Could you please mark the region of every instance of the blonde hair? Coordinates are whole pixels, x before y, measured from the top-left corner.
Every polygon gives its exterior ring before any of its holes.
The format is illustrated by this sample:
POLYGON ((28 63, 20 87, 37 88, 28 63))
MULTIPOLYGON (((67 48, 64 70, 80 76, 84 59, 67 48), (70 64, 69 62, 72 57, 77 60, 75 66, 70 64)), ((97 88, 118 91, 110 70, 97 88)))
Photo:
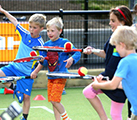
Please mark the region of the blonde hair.
POLYGON ((42 14, 36 14, 32 15, 29 19, 29 23, 33 23, 33 22, 41 27, 45 27, 46 21, 46 16, 42 14))
POLYGON ((59 17, 55 17, 53 18, 47 22, 46 27, 46 28, 52 26, 50 25, 55 25, 58 30, 61 31, 59 30, 63 29, 63 22, 61 18, 59 17))
POLYGON ((126 49, 129 50, 136 49, 137 47, 137 28, 133 26, 134 27, 124 26, 118 26, 114 33, 113 33, 111 37, 110 42, 111 45, 115 45, 120 44, 120 42, 124 43, 126 45, 126 49))

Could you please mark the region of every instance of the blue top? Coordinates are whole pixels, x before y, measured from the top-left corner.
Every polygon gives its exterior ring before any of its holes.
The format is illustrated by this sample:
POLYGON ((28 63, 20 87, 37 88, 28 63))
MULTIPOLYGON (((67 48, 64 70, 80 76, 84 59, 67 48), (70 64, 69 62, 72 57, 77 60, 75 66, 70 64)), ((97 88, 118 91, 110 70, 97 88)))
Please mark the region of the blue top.
POLYGON ((114 76, 120 77, 123 78, 122 81, 122 86, 124 90, 126 95, 127 95, 127 97, 131 104, 131 110, 134 115, 137 115, 137 96, 136 91, 137 93, 137 86, 136 88, 137 82, 136 78, 137 74, 137 54, 131 54, 121 60, 119 63, 118 67, 114 76))
MULTIPOLYGON (((110 39, 105 43, 104 48, 104 50, 106 54, 105 63, 105 71, 101 73, 103 76, 109 76, 110 80, 112 79, 117 68, 118 64, 121 59, 121 58, 115 48, 115 46, 113 46, 110 44, 109 43, 110 39)), ((103 90, 101 89, 109 98, 116 102, 125 103, 126 97, 126 96, 123 90, 122 89, 110 90, 103 90)))
MULTIPOLYGON (((17 53, 16 58, 17 59, 25 57, 30 57, 30 52, 35 50, 32 49, 33 46, 43 46, 44 43, 42 37, 40 36, 37 38, 32 38, 30 34, 30 32, 25 29, 20 25, 18 24, 16 27, 16 32, 19 34, 20 38, 21 42, 20 40, 20 45, 17 53)), ((32 69, 30 69, 34 66, 32 60, 31 62, 17 63, 12 62, 11 64, 18 70, 23 73, 30 75, 32 71, 32 69)))
MULTIPOLYGON (((68 69, 64 66, 66 66, 66 62, 63 61, 66 60, 70 57, 70 54, 73 59, 74 59, 73 64, 77 63, 81 57, 81 53, 79 52, 43 52, 44 54, 43 53, 44 58, 46 56, 50 57, 49 58, 48 62, 47 60, 44 60, 43 64, 41 65, 48 66, 48 71, 51 72, 55 71, 60 72, 68 72, 68 69)), ((64 49, 64 44, 67 42, 71 42, 67 39, 61 38, 57 39, 59 40, 53 41, 50 40, 44 43, 44 46, 54 46, 63 47, 64 49)), ((57 78, 49 77, 47 78, 51 79, 55 79, 57 78)), ((73 44, 73 48, 75 48, 74 46, 73 44)))

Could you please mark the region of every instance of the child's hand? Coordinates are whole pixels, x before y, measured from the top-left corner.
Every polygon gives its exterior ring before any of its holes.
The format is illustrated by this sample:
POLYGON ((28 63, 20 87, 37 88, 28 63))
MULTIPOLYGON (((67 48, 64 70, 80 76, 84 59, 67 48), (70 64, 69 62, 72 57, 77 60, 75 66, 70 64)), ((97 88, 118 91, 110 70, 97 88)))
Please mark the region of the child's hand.
POLYGON ((35 79, 37 77, 37 73, 33 71, 30 76, 31 76, 31 79, 35 79))
POLYGON ((96 79, 99 83, 103 82, 105 81, 101 79, 104 77, 100 74, 101 75, 98 75, 96 79))
POLYGON ((38 61, 43 62, 45 59, 46 58, 42 56, 40 60, 38 61))
MULTIPOLYGON (((95 82, 91 83, 91 87, 92 86, 94 90, 98 90, 99 88, 96 86, 99 84, 98 79, 98 77, 94 77, 94 81, 95 82)), ((100 79, 100 78, 99 77, 99 79, 100 79)))
POLYGON ((102 75, 98 75, 100 76, 94 77, 94 82, 92 83, 91 84, 94 90, 96 90, 100 89, 98 85, 102 82, 105 82, 102 80, 103 76, 102 75))
POLYGON ((63 61, 68 63, 66 65, 65 67, 68 68, 73 64, 74 59, 71 57, 66 60, 63 61))

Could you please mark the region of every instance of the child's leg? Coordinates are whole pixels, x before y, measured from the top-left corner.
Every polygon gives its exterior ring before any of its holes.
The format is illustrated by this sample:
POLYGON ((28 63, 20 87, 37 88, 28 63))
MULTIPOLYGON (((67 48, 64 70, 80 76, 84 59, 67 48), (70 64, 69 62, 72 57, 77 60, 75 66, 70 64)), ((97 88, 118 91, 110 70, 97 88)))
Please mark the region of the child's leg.
MULTIPOLYGON (((3 66, 3 69, 0 69, 0 77, 6 76, 4 72, 2 71, 5 70, 7 72, 11 72, 9 71, 5 68, 3 66)), ((10 82, 6 83, 2 83, 6 86, 9 87, 12 85, 14 88, 14 84, 10 82)), ((12 73, 11 74, 12 76, 12 73)), ((10 74, 9 73, 9 75, 10 75, 10 74)), ((11 87, 11 89, 12 89, 12 88, 11 87)))
POLYGON ((113 120, 122 120, 122 111, 124 104, 125 103, 120 103, 112 101, 111 102, 111 114, 110 112, 112 119, 113 120))
POLYGON ((56 119, 57 120, 61 120, 61 116, 57 109, 55 109, 57 108, 53 106, 54 115, 56 119))
POLYGON ((59 118, 60 115, 63 119, 64 120, 69 120, 69 118, 67 114, 65 114, 65 116, 64 117, 65 110, 64 106, 60 103, 62 95, 63 90, 65 86, 66 80, 67 79, 58 79, 54 80, 48 80, 48 100, 52 103, 55 117, 56 120, 60 120, 60 116, 59 118))
POLYGON ((107 120, 108 119, 104 109, 100 100, 98 96, 97 95, 103 92, 100 90, 96 91, 91 87, 93 86, 89 85, 85 88, 84 88, 83 92, 84 96, 85 96, 96 111, 98 114, 101 120, 107 120))
MULTIPOLYGON (((63 105, 59 102, 55 102, 51 101, 51 102, 53 106, 54 113, 56 120, 60 120, 61 118, 62 117, 65 115, 62 113, 65 113, 65 109, 63 105), (62 114, 63 114, 63 115, 62 115, 62 114)), ((64 119, 62 120, 68 120, 66 118, 68 118, 69 118, 67 114, 67 112, 65 117, 67 117, 64 119)))
POLYGON ((23 107, 23 116, 25 119, 26 120, 27 120, 28 115, 30 107, 30 96, 25 94, 24 94, 23 107))

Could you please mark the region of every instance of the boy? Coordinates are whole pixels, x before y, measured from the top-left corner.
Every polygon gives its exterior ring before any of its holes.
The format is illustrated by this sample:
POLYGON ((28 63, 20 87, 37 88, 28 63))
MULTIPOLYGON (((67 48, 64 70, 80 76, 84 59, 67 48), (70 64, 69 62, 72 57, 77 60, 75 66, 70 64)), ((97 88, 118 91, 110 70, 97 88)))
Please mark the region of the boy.
MULTIPOLYGON (((1 7, 1 4, 0 7, 0 12, 4 14, 13 24, 16 28, 16 30, 19 34, 21 38, 21 40, 17 55, 16 54, 16 59, 24 57, 28 57, 30 56, 30 52, 33 51, 32 47, 35 46, 42 46, 44 43, 42 38, 39 34, 44 28, 46 21, 46 16, 45 16, 41 14, 35 14, 30 17, 29 22, 29 31, 28 31, 21 26, 20 25, 16 18, 14 17, 1 7)), ((21 102, 24 101, 23 106, 23 116, 22 120, 27 120, 28 112, 29 114, 30 102, 30 98, 32 87, 34 80, 32 79, 21 79, 23 80, 18 80, 17 83, 16 88, 15 85, 12 83, 6 83, 5 85, 9 87, 14 90, 15 90, 14 92, 16 95, 19 101, 19 103, 23 103, 21 102)), ((31 62, 26 62, 28 63, 12 63, 7 66, 2 67, 0 70, 0 76, 30 76, 31 73, 34 69, 35 63, 31 62)))
POLYGON ((110 40, 110 44, 115 45, 116 47, 117 52, 119 53, 121 57, 123 57, 119 63, 116 71, 111 81, 107 82, 102 82, 101 79, 102 78, 101 76, 97 77, 97 80, 95 77, 95 81, 91 84, 94 89, 96 90, 100 89, 113 90, 122 86, 125 93, 127 97, 131 104, 131 109, 132 113, 131 120, 137 120, 137 106, 136 108, 137 103, 136 98, 137 100, 137 93, 136 95, 137 88, 136 86, 137 82, 136 77, 137 71, 136 73, 137 65, 137 55, 136 51, 137 43, 137 32, 136 27, 120 26, 119 26, 113 34, 110 40))
MULTIPOLYGON (((71 65, 77 63, 81 56, 81 53, 79 52, 73 52, 69 53, 63 52, 43 52, 43 56, 45 56, 49 57, 49 58, 48 62, 47 60, 41 61, 37 68, 32 72, 31 77, 35 79, 38 73, 42 68, 44 66, 48 66, 48 71, 51 72, 68 72, 68 69, 71 65), (68 56, 71 55, 71 57, 68 56)), ((63 119, 64 120, 70 120, 70 119, 67 114, 64 107, 60 102, 61 102, 62 93, 65 86, 66 80, 66 79, 52 77, 48 77, 48 86, 47 84, 48 92, 48 101, 52 103, 54 113, 55 117, 56 120, 61 120, 61 116, 63 119)), ((64 45, 66 42, 70 42, 69 40, 62 38, 59 37, 62 31, 63 25, 63 23, 60 17, 56 17, 47 22, 46 26, 47 30, 47 34, 50 39, 50 40, 45 43, 44 46, 53 46, 64 47, 64 45)), ((75 48, 74 45, 73 48, 75 48)))

